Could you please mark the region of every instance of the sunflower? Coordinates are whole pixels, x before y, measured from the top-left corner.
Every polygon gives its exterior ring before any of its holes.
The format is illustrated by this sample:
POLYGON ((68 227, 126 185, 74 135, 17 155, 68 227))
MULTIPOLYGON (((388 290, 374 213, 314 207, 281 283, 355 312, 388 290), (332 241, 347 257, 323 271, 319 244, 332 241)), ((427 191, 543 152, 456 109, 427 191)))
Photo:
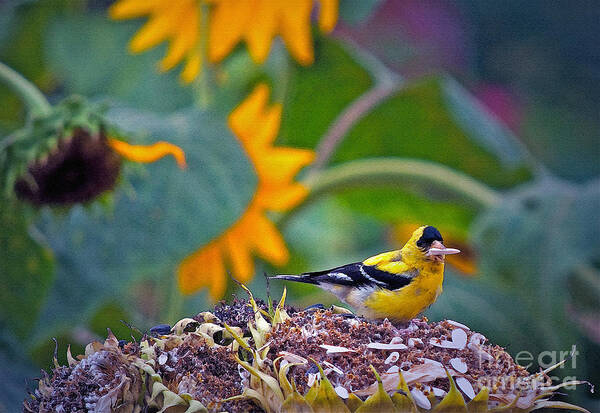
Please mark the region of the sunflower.
MULTIPOLYGON (((314 60, 311 36, 310 19, 311 11, 316 0, 164 0, 118 0, 109 10, 110 17, 114 19, 129 19, 149 15, 149 20, 136 34, 131 41, 129 47, 134 54, 149 49, 166 40, 170 41, 167 53, 160 63, 160 71, 168 71, 185 59, 185 65, 181 75, 184 82, 190 82, 199 75, 206 49, 211 62, 216 63, 226 57, 240 41, 245 40, 252 58, 257 63, 263 63, 268 56, 273 38, 279 34, 295 59, 302 65, 310 65, 314 60), (208 15, 204 14, 203 4, 211 6, 208 15)), ((322 32, 330 32, 336 25, 338 14, 338 0, 318 0, 320 8, 319 25, 322 32)))
POLYGON ((79 203, 87 203, 113 188, 119 178, 123 159, 142 163, 153 162, 167 155, 174 156, 179 166, 185 168, 185 154, 182 149, 168 142, 159 142, 149 145, 134 145, 119 139, 122 134, 105 120, 99 108, 88 103, 80 97, 69 97, 50 109, 48 114, 13 134, 12 138, 0 154, 0 186, 4 195, 10 197, 14 196, 37 206, 47 205, 56 206, 67 206, 79 203))
POLYGON ((178 269, 178 280, 180 289, 183 293, 190 294, 204 287, 209 287, 211 298, 216 299, 223 297, 226 286, 226 263, 230 264, 235 278, 242 282, 248 281, 254 273, 253 253, 275 265, 284 265, 289 257, 289 252, 279 231, 266 215, 267 211, 286 211, 298 204, 309 193, 307 188, 293 179, 300 169, 311 162, 315 156, 312 150, 273 146, 281 122, 281 104, 267 105, 270 90, 262 83, 229 115, 228 123, 253 165, 258 177, 258 185, 255 193, 241 217, 221 235, 183 260, 178 269))

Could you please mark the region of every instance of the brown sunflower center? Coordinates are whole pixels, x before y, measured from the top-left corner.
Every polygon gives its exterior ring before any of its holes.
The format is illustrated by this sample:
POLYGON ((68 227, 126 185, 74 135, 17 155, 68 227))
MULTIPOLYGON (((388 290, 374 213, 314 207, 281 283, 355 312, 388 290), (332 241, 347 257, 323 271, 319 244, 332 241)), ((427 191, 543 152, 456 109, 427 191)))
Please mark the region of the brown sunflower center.
POLYGON ((15 192, 20 199, 28 201, 36 205, 68 205, 76 203, 84 203, 92 200, 102 193, 114 187, 116 181, 119 175, 121 166, 121 157, 111 149, 107 142, 107 137, 101 132, 92 136, 88 131, 81 129, 76 129, 70 139, 62 139, 55 150, 45 157, 39 159, 29 165, 27 172, 15 182, 15 192))

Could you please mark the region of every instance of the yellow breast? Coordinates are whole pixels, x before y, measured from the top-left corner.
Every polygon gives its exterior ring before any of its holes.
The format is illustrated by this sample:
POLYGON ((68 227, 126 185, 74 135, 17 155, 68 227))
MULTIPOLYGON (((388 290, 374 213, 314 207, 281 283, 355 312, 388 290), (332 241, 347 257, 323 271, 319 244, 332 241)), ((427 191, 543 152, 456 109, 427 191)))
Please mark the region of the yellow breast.
POLYGON ((412 319, 433 303, 434 303, 442 291, 444 265, 437 263, 434 265, 427 265, 419 271, 419 273, 410 284, 405 287, 393 291, 384 289, 379 289, 373 292, 363 305, 363 311, 368 318, 387 318, 392 320, 403 321, 412 319))

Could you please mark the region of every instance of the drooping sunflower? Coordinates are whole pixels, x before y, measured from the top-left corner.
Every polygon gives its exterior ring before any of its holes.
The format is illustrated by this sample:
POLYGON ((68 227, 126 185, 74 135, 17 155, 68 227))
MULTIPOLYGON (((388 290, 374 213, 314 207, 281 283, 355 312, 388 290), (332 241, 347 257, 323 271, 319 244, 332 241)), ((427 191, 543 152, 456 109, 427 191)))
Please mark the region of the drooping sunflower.
POLYGON ((277 136, 281 119, 281 104, 268 105, 269 91, 267 85, 261 84, 229 115, 228 123, 253 165, 258 177, 258 184, 254 196, 239 219, 221 235, 183 260, 178 269, 178 278, 180 290, 184 293, 192 293, 204 287, 209 287, 211 297, 215 299, 221 298, 225 292, 227 276, 226 271, 226 263, 230 264, 235 278, 242 282, 248 281, 254 274, 253 253, 275 265, 283 265, 289 259, 289 253, 281 234, 271 220, 266 216, 267 211, 286 211, 298 204, 308 193, 307 187, 292 180, 300 169, 311 162, 314 157, 314 152, 310 150, 285 147, 274 147, 273 143, 277 136))
POLYGON ((338 0, 170 0, 118 0, 109 10, 110 17, 114 19, 127 19, 149 16, 149 20, 136 34, 131 41, 129 47, 134 54, 151 48, 166 40, 170 42, 167 53, 160 63, 160 70, 167 72, 185 59, 185 65, 180 77, 185 82, 190 82, 199 75, 205 53, 214 64, 227 56, 240 41, 245 40, 252 59, 258 63, 264 62, 268 55, 273 38, 279 34, 295 59, 302 65, 310 65, 314 60, 311 35, 310 19, 313 6, 318 2, 319 8, 319 26, 322 31, 327 33, 334 29, 338 16, 338 0))
POLYGON ((168 142, 159 142, 149 145, 136 145, 126 142, 118 131, 104 118, 100 109, 78 96, 71 96, 50 109, 48 113, 11 135, 0 152, 0 186, 3 196, 9 198, 17 198, 37 206, 65 206, 92 201, 102 194, 113 189, 120 175, 123 159, 144 163, 153 162, 167 155, 173 155, 181 168, 186 167, 185 154, 181 148, 168 142))

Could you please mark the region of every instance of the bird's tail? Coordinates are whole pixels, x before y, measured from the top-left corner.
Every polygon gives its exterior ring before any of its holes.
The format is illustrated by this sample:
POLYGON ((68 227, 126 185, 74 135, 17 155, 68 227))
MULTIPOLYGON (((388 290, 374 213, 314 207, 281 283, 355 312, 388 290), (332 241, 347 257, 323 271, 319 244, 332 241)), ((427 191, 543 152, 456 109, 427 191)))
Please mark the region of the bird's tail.
POLYGON ((281 275, 277 275, 269 276, 269 278, 274 279, 279 279, 298 282, 309 283, 314 284, 318 284, 318 282, 309 276, 304 274, 300 275, 289 275, 283 274, 281 275))

